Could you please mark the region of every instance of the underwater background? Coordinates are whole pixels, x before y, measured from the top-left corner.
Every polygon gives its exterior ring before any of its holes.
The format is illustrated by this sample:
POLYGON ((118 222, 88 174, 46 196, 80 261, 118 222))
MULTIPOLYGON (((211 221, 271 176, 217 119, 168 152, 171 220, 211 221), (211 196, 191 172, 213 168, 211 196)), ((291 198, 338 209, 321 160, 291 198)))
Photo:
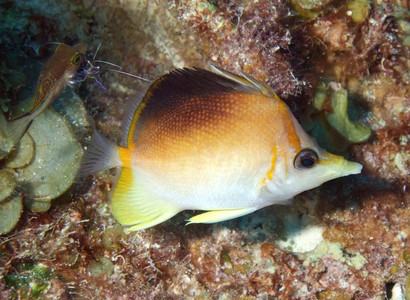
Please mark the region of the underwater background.
POLYGON ((129 0, 87 1, 15 1, 0 2, 0 107, 4 114, 0 119, 0 299, 343 299, 410 299, 409 249, 410 217, 408 185, 410 181, 410 15, 408 2, 401 0, 293 0, 287 1, 255 0, 133 1, 129 0), (130 101, 145 91, 146 82, 108 70, 101 64, 100 78, 86 80, 64 90, 53 106, 37 118, 15 152, 5 141, 1 128, 6 119, 20 115, 29 109, 41 68, 54 52, 55 45, 49 42, 75 44, 85 41, 91 54, 101 45, 95 58, 122 66, 122 70, 152 80, 175 67, 192 66, 208 68, 211 63, 236 73, 242 71, 269 85, 287 104, 306 130, 327 150, 363 164, 362 174, 335 180, 297 196, 290 206, 271 206, 244 217, 222 223, 184 226, 193 213, 187 211, 156 227, 127 234, 111 215, 109 195, 115 180, 114 172, 106 171, 80 180, 76 178, 80 160, 91 134, 90 116, 99 130, 114 142, 121 139, 121 121, 130 101))

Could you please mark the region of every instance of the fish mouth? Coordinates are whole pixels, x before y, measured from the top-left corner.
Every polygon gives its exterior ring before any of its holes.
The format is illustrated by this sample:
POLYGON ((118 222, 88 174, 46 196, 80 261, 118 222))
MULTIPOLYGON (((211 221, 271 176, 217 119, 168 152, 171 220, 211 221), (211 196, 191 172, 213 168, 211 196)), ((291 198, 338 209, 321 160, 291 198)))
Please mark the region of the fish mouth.
POLYGON ((345 176, 349 175, 360 174, 363 166, 359 163, 346 160, 344 160, 344 161, 341 167, 340 166, 341 172, 341 176, 345 176))
POLYGON ((340 177, 357 174, 360 174, 363 166, 359 163, 350 161, 345 159, 341 156, 336 155, 329 153, 325 153, 325 159, 322 159, 320 165, 326 166, 330 176, 335 178, 340 177))

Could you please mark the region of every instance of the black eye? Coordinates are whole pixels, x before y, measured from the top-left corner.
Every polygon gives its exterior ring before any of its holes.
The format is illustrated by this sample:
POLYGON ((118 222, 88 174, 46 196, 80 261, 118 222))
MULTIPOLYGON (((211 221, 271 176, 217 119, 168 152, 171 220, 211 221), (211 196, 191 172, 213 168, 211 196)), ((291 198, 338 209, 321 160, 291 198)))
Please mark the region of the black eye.
POLYGON ((313 167, 317 164, 318 158, 318 156, 316 152, 311 149, 305 148, 307 149, 302 149, 296 156, 294 162, 294 167, 299 170, 308 169, 313 167))

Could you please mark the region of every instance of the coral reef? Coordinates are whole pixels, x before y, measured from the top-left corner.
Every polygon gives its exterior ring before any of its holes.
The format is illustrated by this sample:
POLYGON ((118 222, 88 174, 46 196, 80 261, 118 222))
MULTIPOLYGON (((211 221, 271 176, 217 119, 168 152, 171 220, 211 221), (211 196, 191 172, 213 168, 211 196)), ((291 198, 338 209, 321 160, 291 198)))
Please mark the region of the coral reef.
MULTIPOLYGON (((27 104, 18 100, 27 98, 37 79, 30 70, 51 53, 45 42, 56 41, 72 44, 82 41, 95 48, 102 42, 97 58, 121 65, 125 71, 153 78, 174 67, 195 65, 206 68, 210 62, 234 72, 246 72, 271 86, 324 148, 349 156, 364 165, 363 175, 339 179, 296 197, 290 206, 269 207, 248 216, 220 224, 183 226, 193 212, 184 212, 167 222, 148 230, 126 234, 110 215, 109 193, 115 181, 114 173, 108 171, 77 182, 72 188, 52 201, 50 210, 35 213, 20 206, 28 200, 26 193, 15 201, 20 221, 0 229, 11 232, 0 236, 0 293, 2 298, 81 299, 101 298, 110 299, 213 299, 385 299, 409 299, 410 283, 410 250, 408 242, 410 217, 408 185, 410 172, 409 157, 409 7, 405 1, 282 1, 270 0, 248 1, 206 0, 138 1, 15 1, 0 4, 0 14, 3 21, 0 25, 0 103, 3 108, 25 108, 27 104), (323 90, 323 82, 335 82, 339 88, 323 90), (349 143, 350 132, 359 132, 360 138, 349 143), (321 93, 328 95, 322 102, 313 96, 321 93), (342 109, 331 101, 336 98, 341 99, 342 109), (331 114, 337 114, 336 120, 328 122, 331 114)), ((88 124, 85 119, 85 110, 95 119, 97 127, 114 141, 120 139, 120 123, 129 98, 143 93, 145 84, 135 79, 102 70, 101 75, 105 90, 86 82, 76 90, 85 104, 85 109, 74 96, 64 95, 54 106, 79 141, 88 139, 88 124)), ((10 171, 16 165, 3 159, 0 172, 0 219, 8 215, 4 199, 10 199, 18 183, 10 171)), ((31 140, 26 138, 21 154, 30 148, 31 140)), ((19 161, 20 150, 14 157, 19 161)), ((73 177, 66 182, 68 189, 73 177)))

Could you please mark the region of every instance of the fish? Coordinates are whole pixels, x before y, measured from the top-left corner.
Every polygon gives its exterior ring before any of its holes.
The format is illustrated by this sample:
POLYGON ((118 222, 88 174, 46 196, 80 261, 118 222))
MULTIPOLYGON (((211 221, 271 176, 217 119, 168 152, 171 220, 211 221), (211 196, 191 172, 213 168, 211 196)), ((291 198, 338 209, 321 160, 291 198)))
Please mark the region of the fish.
POLYGON ((34 98, 32 106, 29 112, 7 123, 5 130, 6 136, 16 145, 28 129, 32 121, 44 111, 59 95, 66 87, 73 84, 73 80, 77 71, 83 63, 87 49, 87 45, 83 42, 73 46, 61 43, 56 48, 54 53, 47 61, 41 71, 37 84, 34 98))
POLYGON ((93 134, 92 141, 84 157, 80 177, 102 170, 117 167, 118 179, 111 196, 112 215, 128 231, 147 229, 166 221, 185 209, 205 211, 190 218, 188 224, 221 222, 249 214, 264 207, 276 204, 288 204, 295 195, 314 188, 327 181, 340 177, 360 173, 363 165, 332 154, 319 147, 315 140, 304 131, 288 107, 273 91, 270 87, 246 74, 237 75, 212 65, 211 71, 196 67, 176 69, 160 77, 151 84, 142 99, 135 100, 135 109, 130 109, 130 116, 124 120, 125 136, 121 146, 117 146, 96 130, 93 134))

